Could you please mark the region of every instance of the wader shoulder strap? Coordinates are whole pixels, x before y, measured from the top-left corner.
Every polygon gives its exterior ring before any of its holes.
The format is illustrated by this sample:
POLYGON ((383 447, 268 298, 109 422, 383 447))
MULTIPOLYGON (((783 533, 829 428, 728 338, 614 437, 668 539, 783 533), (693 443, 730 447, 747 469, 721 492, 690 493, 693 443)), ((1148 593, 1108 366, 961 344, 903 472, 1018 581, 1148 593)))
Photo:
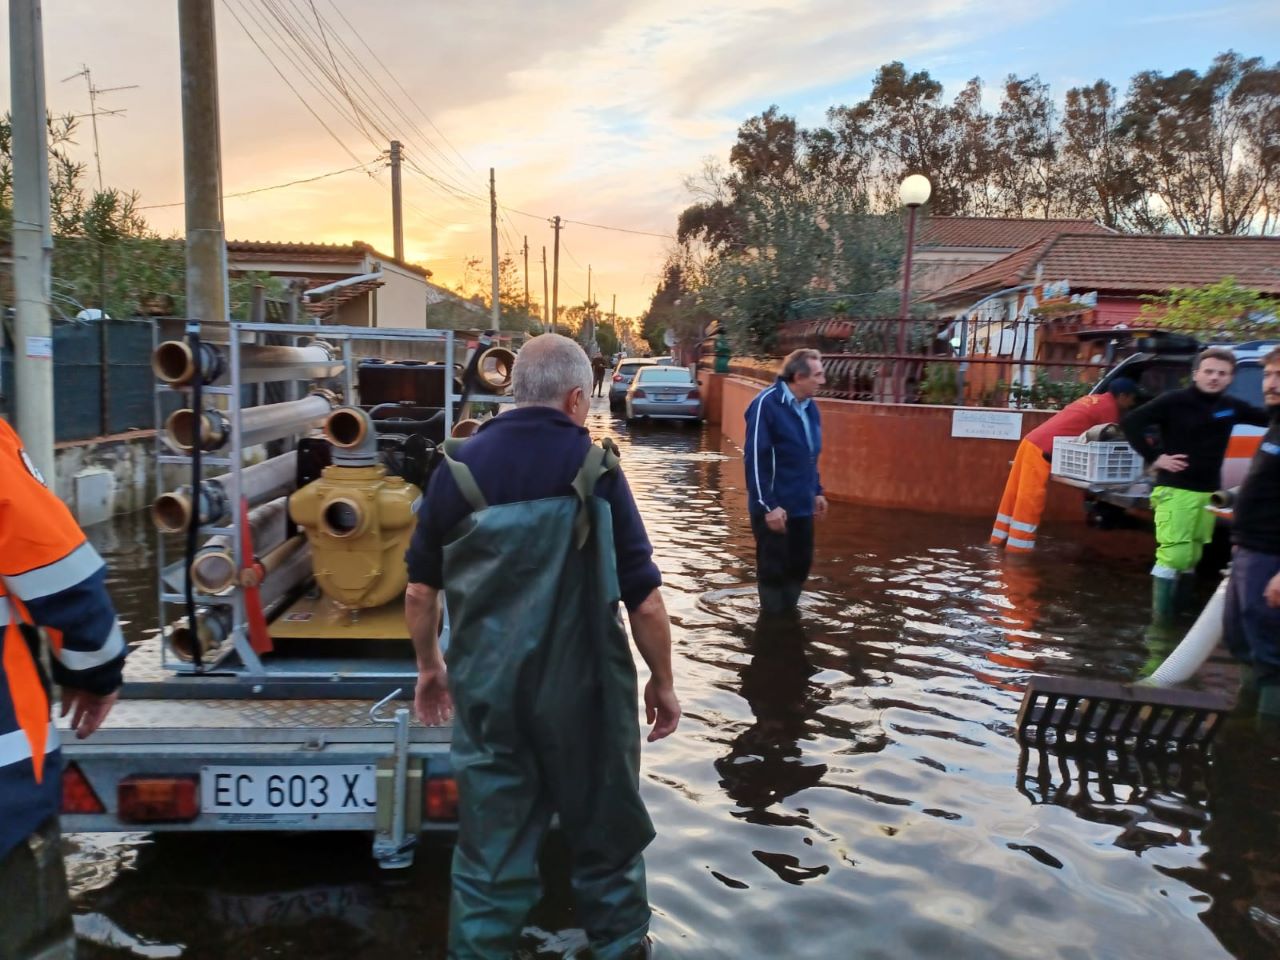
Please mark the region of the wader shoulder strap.
POLYGON ((597 483, 603 475, 617 468, 620 462, 618 450, 612 438, 606 438, 598 445, 592 443, 574 480, 572 486, 580 502, 575 521, 575 544, 579 550, 585 545, 590 534, 590 517, 587 506, 597 483))
POLYGON ((455 459, 453 455, 459 450, 466 438, 449 438, 442 445, 444 460, 459 491, 474 511, 483 511, 488 505, 470 469, 463 463, 455 459))

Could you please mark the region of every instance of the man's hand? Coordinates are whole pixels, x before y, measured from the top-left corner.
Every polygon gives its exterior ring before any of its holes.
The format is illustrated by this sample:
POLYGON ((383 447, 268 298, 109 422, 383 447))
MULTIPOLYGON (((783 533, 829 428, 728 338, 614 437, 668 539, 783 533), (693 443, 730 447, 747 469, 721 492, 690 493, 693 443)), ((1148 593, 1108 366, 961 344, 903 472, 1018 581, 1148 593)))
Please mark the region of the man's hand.
POLYGON ((765 514, 764 518, 768 529, 775 533, 781 534, 786 532, 787 513, 782 507, 778 507, 765 514))
POLYGON ((824 495, 818 494, 814 499, 814 514, 816 519, 820 520, 824 519, 827 514, 829 506, 828 502, 824 495))
POLYGON ((1181 454, 1163 454, 1154 461, 1153 465, 1156 469, 1165 471, 1171 473, 1177 473, 1186 469, 1188 465, 1187 460, 1187 455, 1181 454))
POLYGON ((414 704, 416 716, 421 723, 428 726, 440 726, 450 721, 453 714, 453 707, 447 684, 447 670, 442 657, 437 656, 433 661, 419 662, 414 704))
POLYGON ((61 693, 61 716, 65 717, 74 710, 70 724, 78 739, 84 739, 96 731, 107 716, 118 698, 118 691, 103 695, 99 695, 76 689, 63 687, 61 693))
POLYGON ((653 727, 646 739, 650 742, 657 741, 671 734, 677 728, 681 715, 681 709, 673 687, 669 685, 659 685, 651 678, 646 685, 644 691, 644 698, 647 723, 653 727))
POLYGON ((1264 590, 1264 597, 1268 606, 1274 608, 1280 608, 1280 573, 1278 573, 1268 582, 1264 590))

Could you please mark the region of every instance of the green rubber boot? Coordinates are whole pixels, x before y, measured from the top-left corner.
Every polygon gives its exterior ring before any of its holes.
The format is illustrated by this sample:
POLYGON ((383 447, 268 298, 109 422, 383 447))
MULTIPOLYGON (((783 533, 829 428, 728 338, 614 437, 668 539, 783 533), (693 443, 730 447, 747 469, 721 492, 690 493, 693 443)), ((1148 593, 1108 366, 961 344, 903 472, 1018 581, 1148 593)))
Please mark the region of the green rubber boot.
POLYGON ((1264 719, 1270 722, 1280 724, 1280 684, 1274 683, 1264 684, 1258 688, 1257 714, 1260 720, 1264 719))
MULTIPOLYGON (((1144 635, 1150 644, 1166 644, 1175 639, 1175 607, 1178 582, 1174 579, 1152 576, 1152 600, 1151 623, 1144 635)), ((1170 650, 1164 650, 1165 656, 1170 650)))
POLYGON ((1252 665, 1241 663, 1239 667, 1240 673, 1236 707, 1237 713, 1250 714, 1257 712, 1259 699, 1259 690, 1256 671, 1252 665))

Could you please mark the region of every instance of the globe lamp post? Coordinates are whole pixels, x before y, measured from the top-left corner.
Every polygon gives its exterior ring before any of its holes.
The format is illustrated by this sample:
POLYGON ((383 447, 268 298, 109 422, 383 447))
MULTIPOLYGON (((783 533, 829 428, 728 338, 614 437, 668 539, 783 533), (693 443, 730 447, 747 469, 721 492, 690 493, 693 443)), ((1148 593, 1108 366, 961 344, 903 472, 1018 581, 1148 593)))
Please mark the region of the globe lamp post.
POLYGON ((906 390, 906 372, 907 328, 910 315, 910 289, 916 219, 918 208, 928 201, 931 194, 931 184, 926 176, 919 174, 911 174, 902 181, 899 188, 900 202, 908 209, 908 216, 902 292, 899 315, 899 324, 895 383, 897 402, 904 402, 906 390))

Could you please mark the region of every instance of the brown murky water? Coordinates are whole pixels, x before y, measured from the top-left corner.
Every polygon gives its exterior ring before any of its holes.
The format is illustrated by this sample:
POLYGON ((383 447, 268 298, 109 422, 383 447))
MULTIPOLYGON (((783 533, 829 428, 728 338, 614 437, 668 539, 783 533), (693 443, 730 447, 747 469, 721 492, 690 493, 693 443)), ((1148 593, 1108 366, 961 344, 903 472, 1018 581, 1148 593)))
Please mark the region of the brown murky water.
MULTIPOLYGON (((1165 767, 1113 760, 1101 769, 1019 750, 1011 734, 1023 679, 1036 670, 1128 677, 1147 659, 1141 636, 1148 587, 1145 562, 1114 559, 1098 533, 1081 543, 1048 537, 1030 560, 1003 561, 984 545, 990 523, 837 504, 819 533, 818 557, 800 625, 758 631, 750 588, 752 547, 738 452, 712 429, 627 428, 598 409, 591 430, 616 437, 664 572, 685 719, 675 737, 644 748, 643 789, 659 833, 647 856, 660 956, 676 958, 1140 958, 1272 958, 1280 955, 1279 739, 1234 722, 1208 766, 1165 767)), ((448 885, 448 852, 423 850, 411 871, 382 875, 369 859, 367 838, 336 835, 206 837, 138 834, 72 836, 70 860, 83 957, 443 957, 448 885)), ((137 517, 92 531, 111 566, 115 596, 136 638, 155 628, 150 535, 137 517)), ((535 915, 528 955, 556 955, 577 942, 570 917, 553 902, 535 915)))

